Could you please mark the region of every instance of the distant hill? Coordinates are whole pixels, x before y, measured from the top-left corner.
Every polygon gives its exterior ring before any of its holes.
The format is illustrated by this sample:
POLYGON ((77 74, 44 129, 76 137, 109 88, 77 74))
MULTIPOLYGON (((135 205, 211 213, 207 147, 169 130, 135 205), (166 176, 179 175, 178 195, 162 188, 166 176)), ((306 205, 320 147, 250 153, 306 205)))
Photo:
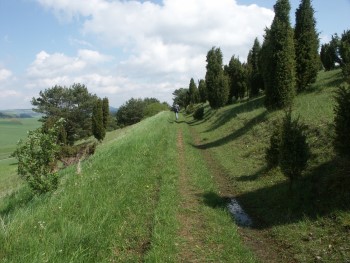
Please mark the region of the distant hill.
POLYGON ((29 109, 12 109, 10 110, 0 110, 0 118, 27 118, 40 117, 42 114, 34 112, 33 110, 29 109))
POLYGON ((110 105, 109 110, 111 113, 116 113, 117 112, 119 108, 116 108, 111 106, 110 105))

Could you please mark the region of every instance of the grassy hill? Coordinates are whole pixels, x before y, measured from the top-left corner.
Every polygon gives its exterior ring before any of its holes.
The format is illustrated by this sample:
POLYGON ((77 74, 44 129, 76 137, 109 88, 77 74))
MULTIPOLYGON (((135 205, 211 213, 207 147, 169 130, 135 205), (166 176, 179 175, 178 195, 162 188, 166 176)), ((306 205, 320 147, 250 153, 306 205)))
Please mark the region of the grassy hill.
POLYGON ((213 110, 206 106, 204 120, 196 121, 190 116, 181 115, 176 123, 172 112, 163 112, 136 125, 109 133, 94 155, 81 164, 81 173, 77 174, 77 167, 73 166, 60 172, 60 185, 58 190, 50 195, 33 197, 25 187, 10 196, 0 199, 0 261, 8 262, 222 262, 347 262, 350 258, 350 222, 349 165, 347 161, 337 158, 332 148, 334 91, 341 82, 341 71, 320 72, 317 83, 311 89, 295 98, 294 116, 300 115, 300 120, 307 125, 307 136, 312 155, 307 169, 291 190, 288 181, 278 169, 267 170, 264 157, 273 126, 284 114, 280 111, 268 112, 263 106, 263 97, 213 110), (253 220, 253 226, 249 228, 237 227, 227 209, 227 203, 232 196, 238 200, 253 220))

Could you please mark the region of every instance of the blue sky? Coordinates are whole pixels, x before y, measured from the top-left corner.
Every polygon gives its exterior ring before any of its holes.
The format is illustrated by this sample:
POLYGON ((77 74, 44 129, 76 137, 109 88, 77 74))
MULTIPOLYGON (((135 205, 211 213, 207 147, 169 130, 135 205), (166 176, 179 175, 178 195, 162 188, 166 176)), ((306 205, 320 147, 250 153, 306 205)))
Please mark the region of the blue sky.
MULTIPOLYGON (((56 85, 69 86, 75 83, 85 84, 90 92, 102 97, 108 97, 111 106, 118 107, 132 97, 136 98, 155 97, 162 101, 172 102, 172 92, 179 87, 188 87, 190 78, 197 80, 205 77, 205 57, 208 50, 213 46, 221 47, 224 55, 224 63, 228 63, 231 56, 236 55, 243 61, 257 36, 261 42, 265 27, 270 25, 273 18, 273 0, 174 0, 152 1, 84 0, 0 0, 0 109, 31 108, 30 101, 32 97, 37 97, 40 91, 56 85)), ((313 0, 313 5, 321 42, 328 42, 333 33, 341 34, 344 30, 349 29, 350 0, 327 1, 323 0, 313 0)), ((291 22, 294 23, 294 14, 300 0, 291 0, 291 22)))

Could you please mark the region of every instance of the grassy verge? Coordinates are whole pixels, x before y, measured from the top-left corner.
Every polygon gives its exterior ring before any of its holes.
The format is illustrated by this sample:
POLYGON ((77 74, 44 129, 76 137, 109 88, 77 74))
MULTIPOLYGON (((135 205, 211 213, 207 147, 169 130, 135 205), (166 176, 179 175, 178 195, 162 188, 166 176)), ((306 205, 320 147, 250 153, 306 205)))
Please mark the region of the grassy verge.
POLYGON ((157 207, 161 185, 162 177, 168 175, 155 173, 163 152, 163 139, 168 133, 167 119, 165 115, 149 119, 116 138, 112 138, 104 144, 99 147, 94 156, 82 164, 82 172, 79 176, 75 174, 75 167, 71 167, 61 172, 62 184, 56 192, 50 196, 43 196, 35 198, 24 207, 14 209, 7 213, 6 207, 2 208, 2 226, 0 234, 0 261, 9 262, 139 262, 150 248, 154 219, 154 211, 157 207))
POLYGON ((302 177, 291 190, 288 181, 278 169, 267 171, 264 157, 271 133, 271 128, 284 113, 279 111, 269 113, 263 106, 263 96, 247 102, 229 106, 215 111, 206 108, 206 118, 202 121, 189 123, 200 133, 201 148, 209 150, 215 158, 228 172, 235 193, 250 215, 260 222, 257 228, 268 230, 272 238, 276 240, 290 251, 296 262, 309 262, 315 260, 322 260, 326 262, 343 262, 350 259, 349 219, 350 215, 349 211, 350 197, 347 188, 350 184, 346 162, 336 158, 332 148, 334 92, 340 81, 340 71, 322 72, 316 83, 309 92, 299 95, 296 99, 294 109, 295 116, 300 115, 300 120, 308 126, 307 136, 311 151, 311 157, 308 168, 302 177))

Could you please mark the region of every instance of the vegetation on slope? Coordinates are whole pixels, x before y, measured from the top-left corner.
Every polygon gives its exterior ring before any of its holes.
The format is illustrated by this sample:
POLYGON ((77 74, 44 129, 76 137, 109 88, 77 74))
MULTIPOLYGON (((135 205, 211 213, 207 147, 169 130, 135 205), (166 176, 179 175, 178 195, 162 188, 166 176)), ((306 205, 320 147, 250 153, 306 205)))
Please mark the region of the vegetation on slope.
POLYGON ((200 135, 201 142, 198 148, 210 150, 227 172, 232 182, 232 188, 237 197, 244 205, 249 214, 255 218, 257 224, 256 228, 269 232, 270 236, 285 246, 297 262, 309 262, 316 259, 321 259, 328 262, 342 262, 348 260, 350 256, 349 237, 350 215, 349 210, 350 199, 349 190, 350 183, 349 172, 349 162, 336 156, 333 149, 334 127, 334 97, 336 88, 342 81, 341 72, 339 70, 330 72, 321 72, 316 83, 311 86, 311 90, 296 97, 293 116, 300 116, 300 120, 307 125, 307 140, 310 147, 311 155, 307 170, 289 191, 289 182, 279 169, 268 170, 265 159, 265 151, 269 144, 269 139, 272 133, 272 128, 285 114, 281 111, 269 112, 263 106, 263 97, 226 107, 215 111, 207 108, 203 121, 196 122, 192 125, 200 135))

